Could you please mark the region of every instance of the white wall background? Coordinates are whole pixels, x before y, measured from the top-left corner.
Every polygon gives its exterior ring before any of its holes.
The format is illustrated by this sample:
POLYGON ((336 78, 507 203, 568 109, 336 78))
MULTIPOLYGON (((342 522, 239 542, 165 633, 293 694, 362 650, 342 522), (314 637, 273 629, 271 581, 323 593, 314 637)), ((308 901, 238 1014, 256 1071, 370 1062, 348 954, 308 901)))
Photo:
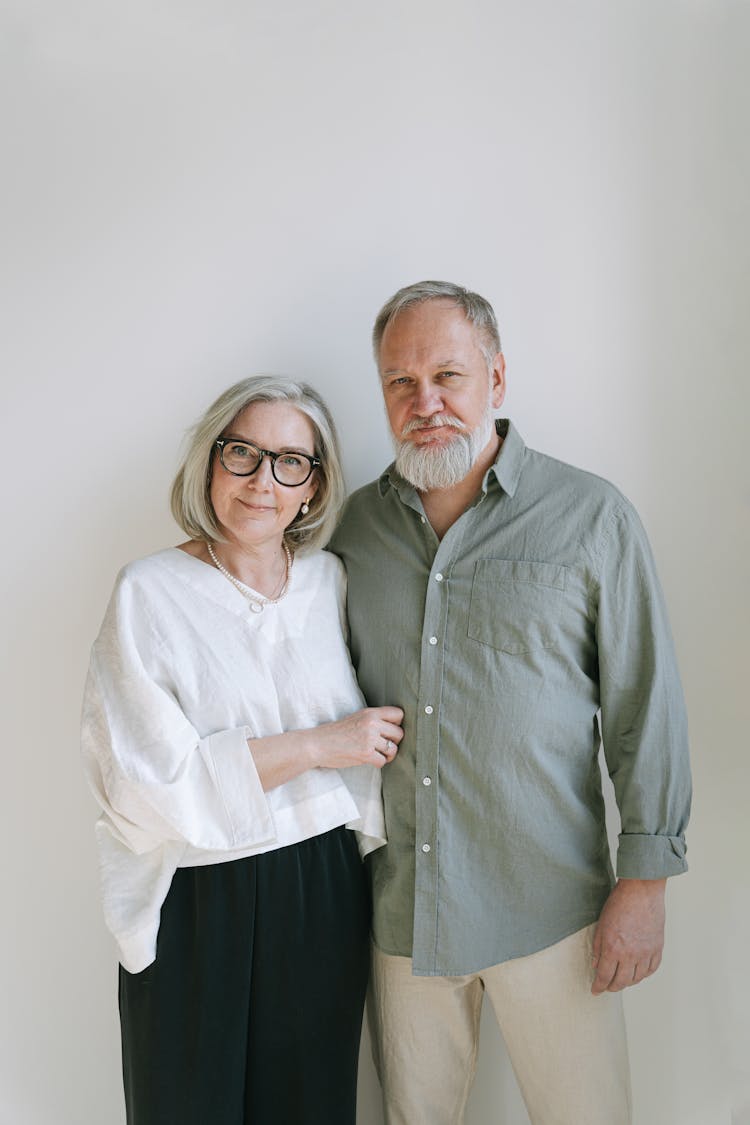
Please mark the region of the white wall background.
MULTIPOLYGON (((660 974, 627 996, 637 1125, 746 1125, 750 1122, 747 696, 748 577, 750 486, 746 467, 750 170, 748 72, 750 5, 744 0, 429 0, 278 0, 274 5, 251 0, 5 0, 0 34, 5 308, 2 411, 4 656, 2 831, 3 883, 0 1121, 5 1125, 122 1125, 114 959, 99 913, 92 827, 95 812, 78 773, 77 719, 87 656, 116 571, 124 561, 178 540, 165 503, 182 431, 219 391, 241 375, 266 370, 307 376, 329 397, 341 425, 350 485, 374 477, 390 455, 367 339, 374 312, 395 287, 426 276, 458 280, 489 296, 499 313, 509 368, 508 408, 529 444, 613 478, 638 505, 651 535, 669 601, 690 709, 697 793, 690 839, 691 874, 669 885, 668 953, 660 974)), ((527 1121, 496 1031, 488 1019, 467 1124, 527 1121)), ((380 1125, 375 1078, 364 1055, 360 1125, 380 1125)))

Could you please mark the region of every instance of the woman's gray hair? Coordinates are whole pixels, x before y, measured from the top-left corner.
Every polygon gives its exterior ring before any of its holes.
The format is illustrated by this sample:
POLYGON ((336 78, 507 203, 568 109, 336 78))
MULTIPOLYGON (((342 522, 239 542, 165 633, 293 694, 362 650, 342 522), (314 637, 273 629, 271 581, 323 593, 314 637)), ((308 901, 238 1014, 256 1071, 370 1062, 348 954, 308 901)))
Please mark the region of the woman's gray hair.
POLYGON ((427 280, 409 285, 401 289, 382 307, 376 319, 372 336, 375 358, 377 363, 383 335, 388 324, 409 307, 433 300, 449 300, 456 307, 461 309, 466 317, 476 328, 480 336, 480 345, 489 367, 493 364, 495 355, 502 350, 496 317, 493 308, 487 300, 478 294, 453 283, 427 280))
POLYGON ((308 550, 326 545, 332 533, 345 497, 345 488, 338 440, 332 416, 321 396, 307 384, 276 376, 257 375, 245 379, 228 388, 208 409, 189 432, 187 448, 171 489, 170 505, 173 518, 191 539, 225 541, 210 499, 211 478, 217 452, 215 444, 241 412, 255 402, 283 402, 292 404, 311 421, 314 434, 314 454, 322 463, 316 470, 318 486, 305 515, 299 514, 285 531, 285 539, 291 548, 308 550))

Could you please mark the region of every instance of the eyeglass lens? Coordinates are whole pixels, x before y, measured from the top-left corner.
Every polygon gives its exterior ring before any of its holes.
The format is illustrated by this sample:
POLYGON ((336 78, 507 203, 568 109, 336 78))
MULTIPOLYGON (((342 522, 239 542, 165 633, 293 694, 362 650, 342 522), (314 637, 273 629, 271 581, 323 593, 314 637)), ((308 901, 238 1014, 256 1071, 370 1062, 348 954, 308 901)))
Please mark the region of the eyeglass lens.
MULTIPOLYGON (((221 461, 229 471, 241 475, 250 475, 258 469, 263 456, 263 452, 251 444, 227 441, 221 449, 221 461)), ((278 482, 287 485, 297 485, 305 482, 312 472, 312 465, 305 456, 291 452, 276 455, 272 460, 272 474, 278 482)))

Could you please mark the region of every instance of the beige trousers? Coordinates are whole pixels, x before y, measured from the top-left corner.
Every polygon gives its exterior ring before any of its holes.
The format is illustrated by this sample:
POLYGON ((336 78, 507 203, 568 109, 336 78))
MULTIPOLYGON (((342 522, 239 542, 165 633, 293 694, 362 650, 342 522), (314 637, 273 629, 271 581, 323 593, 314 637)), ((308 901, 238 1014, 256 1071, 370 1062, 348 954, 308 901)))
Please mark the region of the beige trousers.
POLYGON ((455 977, 418 977, 411 974, 411 958, 385 955, 375 947, 368 1010, 375 1063, 382 1086, 386 1125, 461 1125, 475 1070, 483 992, 490 997, 532 1125, 629 1125, 631 1118, 628 1057, 620 993, 592 996, 591 948, 593 925, 538 953, 508 961, 474 974, 455 977))

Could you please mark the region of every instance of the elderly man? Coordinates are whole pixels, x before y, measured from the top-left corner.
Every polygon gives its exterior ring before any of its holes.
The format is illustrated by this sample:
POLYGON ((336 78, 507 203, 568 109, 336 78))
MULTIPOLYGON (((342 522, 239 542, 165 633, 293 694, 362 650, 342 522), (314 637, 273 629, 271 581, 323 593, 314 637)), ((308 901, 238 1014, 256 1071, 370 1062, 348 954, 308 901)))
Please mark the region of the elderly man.
POLYGON ((690 793, 684 708, 665 609, 646 536, 633 508, 613 485, 527 448, 510 422, 494 418, 505 397, 505 366, 493 310, 485 299, 451 283, 423 282, 401 290, 380 310, 373 342, 397 458, 379 479, 351 496, 333 545, 348 567, 351 646, 359 680, 371 706, 397 702, 403 709, 405 736, 395 760, 382 773, 389 845, 372 856, 374 939, 371 1024, 388 1125, 454 1125, 461 1122, 474 1071, 482 996, 489 995, 533 1125, 624 1125, 632 1119, 620 991, 654 973, 662 958, 665 878, 686 870, 684 837, 690 793), (610 865, 598 758, 601 738, 621 817, 616 883, 610 865))

